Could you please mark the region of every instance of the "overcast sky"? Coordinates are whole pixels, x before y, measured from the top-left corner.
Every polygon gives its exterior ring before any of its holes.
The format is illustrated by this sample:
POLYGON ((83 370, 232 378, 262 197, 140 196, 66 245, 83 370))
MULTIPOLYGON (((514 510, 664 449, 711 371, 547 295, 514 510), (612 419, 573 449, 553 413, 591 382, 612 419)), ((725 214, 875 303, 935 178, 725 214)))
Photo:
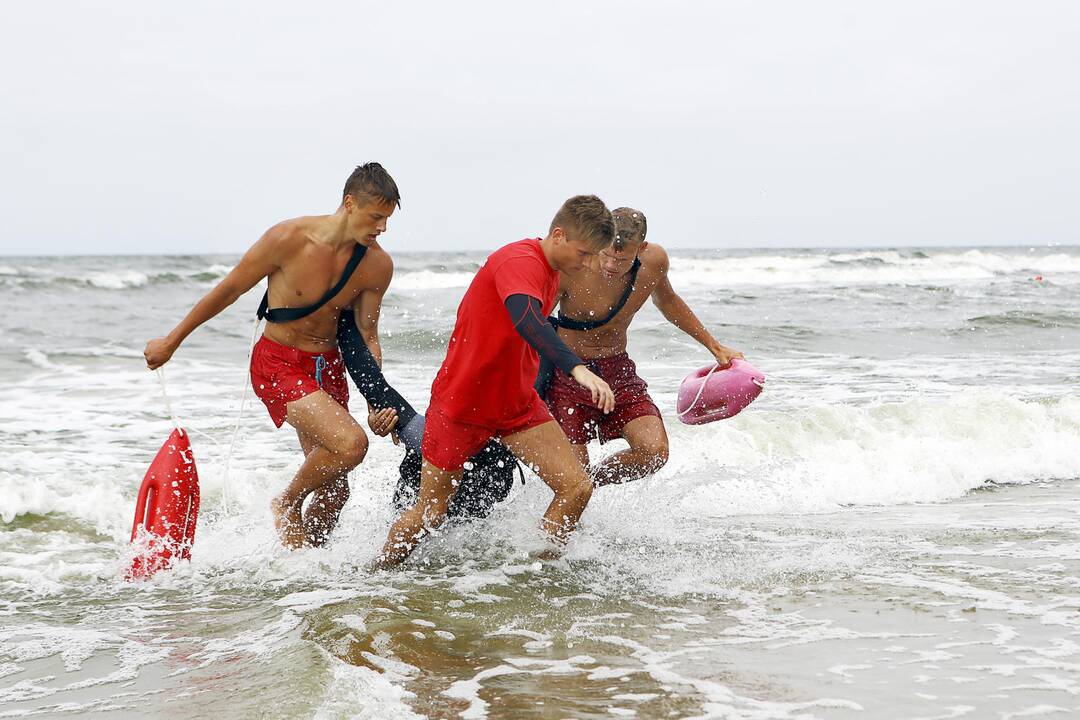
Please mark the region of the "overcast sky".
POLYGON ((0 26, 0 254, 241 252, 281 218, 335 211, 343 182, 355 164, 382 161, 402 188, 404 208, 392 218, 386 245, 392 250, 486 249, 542 232, 563 198, 596 192, 610 204, 639 206, 649 216, 650 238, 673 247, 935 245, 1080 243, 1080 2, 705 2, 256 2, 58 2, 8 4, 0 26))

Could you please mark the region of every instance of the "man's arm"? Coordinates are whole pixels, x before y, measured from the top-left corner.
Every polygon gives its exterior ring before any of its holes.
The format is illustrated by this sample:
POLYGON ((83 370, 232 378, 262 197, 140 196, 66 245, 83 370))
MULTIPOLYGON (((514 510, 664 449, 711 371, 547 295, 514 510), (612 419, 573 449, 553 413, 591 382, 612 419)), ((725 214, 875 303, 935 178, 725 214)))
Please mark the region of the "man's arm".
POLYGON ((156 369, 167 362, 190 333, 225 309, 264 278, 279 268, 285 237, 283 231, 277 227, 269 229, 245 254, 234 268, 209 292, 205 295, 167 336, 150 340, 143 351, 149 369, 156 369))
POLYGON ((393 274, 393 262, 389 255, 385 253, 378 257, 379 263, 371 269, 373 280, 372 287, 361 292, 353 304, 356 322, 364 342, 380 368, 382 364, 382 354, 378 328, 382 299, 388 288, 393 274))
POLYGON ((685 302, 675 291, 671 285, 668 272, 670 264, 667 254, 661 247, 653 245, 653 252, 658 253, 660 278, 652 293, 653 302, 667 320, 701 344, 712 353, 719 365, 726 365, 736 358, 743 358, 742 353, 724 346, 713 337, 685 302))
POLYGON ((504 304, 515 329, 521 337, 543 357, 590 391, 594 403, 606 414, 614 410, 614 396, 608 384, 602 379, 590 371, 585 365, 566 345, 553 328, 541 315, 542 306, 539 299, 525 294, 513 294, 508 297, 504 304))

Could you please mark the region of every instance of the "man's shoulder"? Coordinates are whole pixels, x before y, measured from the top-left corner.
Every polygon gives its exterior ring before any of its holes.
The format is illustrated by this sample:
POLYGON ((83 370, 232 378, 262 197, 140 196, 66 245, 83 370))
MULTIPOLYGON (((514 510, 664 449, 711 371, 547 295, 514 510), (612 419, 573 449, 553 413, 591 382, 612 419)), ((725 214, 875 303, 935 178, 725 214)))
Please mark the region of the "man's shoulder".
POLYGON ((646 242, 639 252, 638 257, 641 262, 643 269, 654 271, 666 271, 669 263, 669 257, 667 252, 661 245, 651 242, 646 242))
POLYGON ((370 279, 370 284, 384 287, 389 284, 394 268, 393 260, 389 253, 379 245, 376 244, 368 247, 361 267, 364 269, 366 277, 370 279))
POLYGON ((542 253, 539 239, 535 238, 526 238, 502 246, 490 254, 489 258, 534 257, 539 257, 542 253))
POLYGON ((272 226, 264 233, 263 240, 269 243, 282 252, 297 249, 308 242, 311 236, 311 229, 314 223, 314 218, 307 216, 283 220, 272 226))
POLYGON ((667 263, 667 251, 660 244, 647 242, 637 255, 642 261, 643 266, 657 267, 667 263))
POLYGON ((502 265, 512 261, 524 261, 528 263, 533 263, 547 271, 548 266, 539 243, 539 239, 524 239, 503 246, 489 255, 486 264, 493 270, 498 270, 502 265))

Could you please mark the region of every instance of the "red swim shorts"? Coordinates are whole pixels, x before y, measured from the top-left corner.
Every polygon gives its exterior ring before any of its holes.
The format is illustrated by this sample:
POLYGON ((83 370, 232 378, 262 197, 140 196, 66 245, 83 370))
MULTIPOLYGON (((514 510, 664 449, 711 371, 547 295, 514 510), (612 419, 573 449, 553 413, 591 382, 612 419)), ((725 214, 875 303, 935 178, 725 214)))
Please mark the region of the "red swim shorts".
POLYGON ((661 413, 647 392, 647 383, 636 374, 636 365, 625 352, 614 356, 586 361, 586 366, 610 385, 615 397, 615 408, 607 416, 594 404, 589 391, 561 372, 556 371, 546 393, 545 399, 551 412, 572 444, 585 444, 598 437, 602 443, 622 437, 623 428, 629 422, 640 417, 649 416, 661 417, 661 413))
POLYGON ((512 428, 491 428, 458 421, 446 416, 433 400, 426 413, 421 451, 424 459, 442 470, 453 472, 461 469, 466 461, 482 449, 492 438, 509 436, 552 421, 552 417, 544 403, 534 391, 527 418, 512 428))
POLYGON ((288 403, 323 389, 344 408, 348 410, 349 392, 344 364, 338 349, 323 353, 311 353, 283 345, 263 336, 254 347, 250 368, 251 381, 255 394, 264 402, 275 425, 280 428, 286 419, 288 403))

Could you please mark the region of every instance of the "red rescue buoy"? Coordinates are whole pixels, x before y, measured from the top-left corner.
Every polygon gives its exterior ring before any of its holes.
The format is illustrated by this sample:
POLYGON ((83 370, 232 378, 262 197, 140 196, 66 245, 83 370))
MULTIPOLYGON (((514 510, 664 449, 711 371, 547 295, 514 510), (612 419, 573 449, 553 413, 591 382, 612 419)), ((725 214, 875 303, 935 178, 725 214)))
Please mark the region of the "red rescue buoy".
POLYGON ((169 436, 150 465, 139 490, 131 538, 138 548, 127 576, 129 580, 149 577, 159 570, 171 566, 176 558, 189 559, 194 537, 200 498, 197 471, 187 434, 177 427, 169 436))

